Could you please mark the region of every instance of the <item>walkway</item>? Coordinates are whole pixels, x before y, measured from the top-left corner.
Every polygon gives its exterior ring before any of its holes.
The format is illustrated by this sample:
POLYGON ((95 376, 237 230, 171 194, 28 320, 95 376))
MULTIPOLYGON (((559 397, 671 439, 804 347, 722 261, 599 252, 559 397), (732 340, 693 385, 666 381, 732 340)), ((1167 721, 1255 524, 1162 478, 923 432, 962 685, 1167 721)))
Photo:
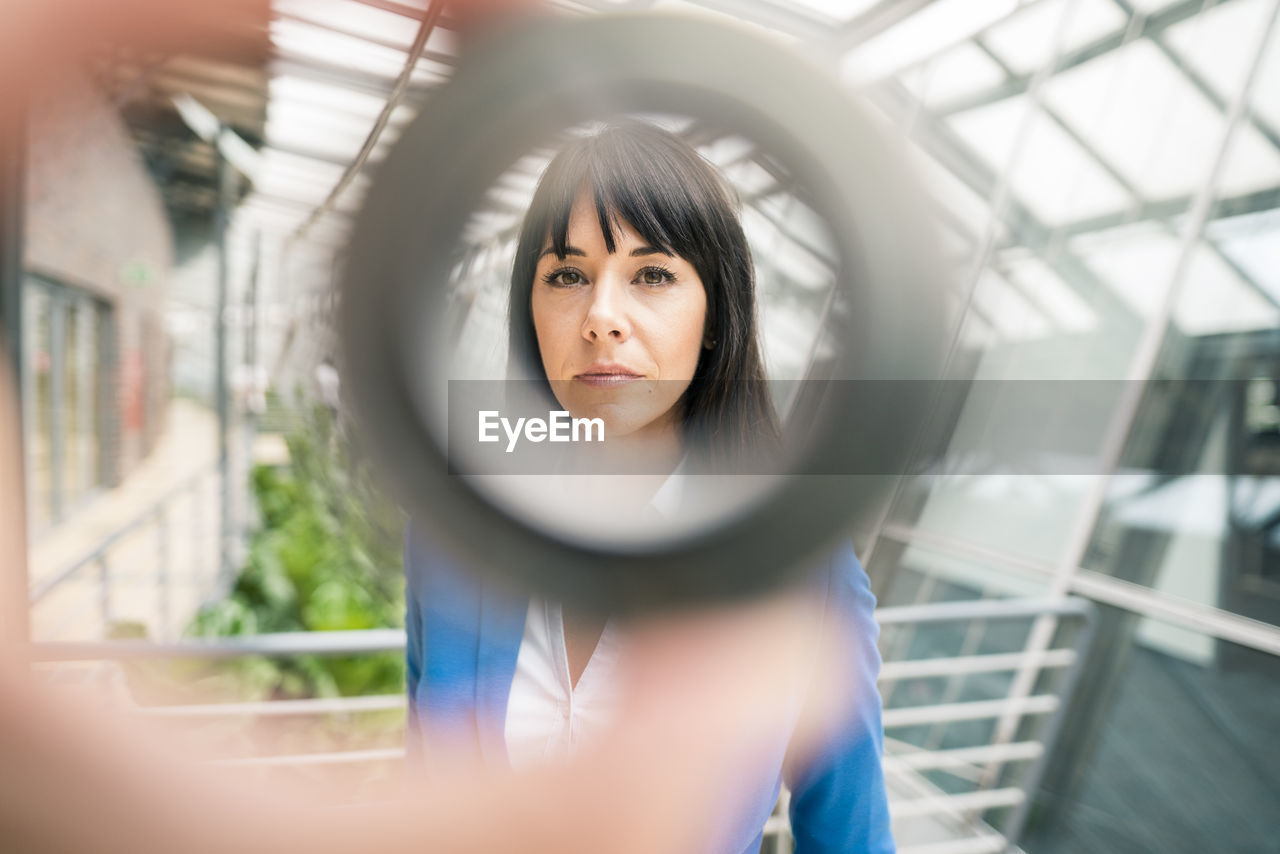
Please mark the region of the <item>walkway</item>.
POLYGON ((93 497, 66 521, 34 537, 29 551, 29 587, 33 592, 100 547, 107 538, 147 513, 148 517, 116 541, 104 554, 105 560, 82 567, 32 607, 31 628, 33 640, 101 638, 105 621, 138 622, 152 638, 176 635, 208 594, 217 574, 217 532, 219 528, 216 414, 199 404, 181 398, 170 402, 165 430, 152 452, 119 486, 93 497), (105 565, 108 584, 105 597, 102 581, 105 565))

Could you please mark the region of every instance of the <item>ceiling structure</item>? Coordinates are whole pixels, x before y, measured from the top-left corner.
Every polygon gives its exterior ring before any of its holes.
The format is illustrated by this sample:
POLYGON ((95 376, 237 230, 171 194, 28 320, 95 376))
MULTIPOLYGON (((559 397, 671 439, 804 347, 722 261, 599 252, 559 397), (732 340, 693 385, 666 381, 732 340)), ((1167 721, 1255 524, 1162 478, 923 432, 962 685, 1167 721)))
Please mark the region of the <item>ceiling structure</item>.
MULTIPOLYGON (((753 26, 794 46, 858 89, 887 121, 907 131, 918 167, 936 198, 958 266, 972 280, 957 299, 967 310, 963 344, 978 348, 1055 334, 1086 333, 1113 317, 1139 323, 1157 316, 1166 286, 1176 274, 1189 278, 1172 309, 1173 331, 1189 337, 1270 328, 1280 323, 1280 215, 1280 98, 1262 96, 1280 91, 1280 38, 1272 32, 1243 111, 1235 107, 1249 75, 1257 36, 1275 12, 1272 0, 796 0, 568 0, 551 4, 571 15, 654 8, 720 16, 753 26), (1213 202, 1203 227, 1184 240, 1193 205, 1206 194, 1213 202)), ((266 21, 245 21, 241 50, 219 56, 113 57, 99 76, 124 109, 173 209, 211 210, 217 198, 215 149, 181 124, 171 98, 188 93, 258 153, 236 217, 291 245, 339 246, 372 172, 433 87, 448 79, 458 47, 451 18, 426 0, 272 0, 266 21)), ((513 176, 487 215, 493 240, 508 239, 537 177, 535 159, 527 176, 513 176)))

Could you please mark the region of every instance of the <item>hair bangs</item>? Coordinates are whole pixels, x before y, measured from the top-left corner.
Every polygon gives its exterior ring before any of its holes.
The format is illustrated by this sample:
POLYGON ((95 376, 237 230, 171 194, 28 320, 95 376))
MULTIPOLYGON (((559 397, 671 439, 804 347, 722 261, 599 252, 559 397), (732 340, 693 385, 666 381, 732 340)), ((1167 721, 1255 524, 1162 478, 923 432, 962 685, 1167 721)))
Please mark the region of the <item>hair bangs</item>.
POLYGON ((634 229, 647 244, 669 254, 689 259, 704 277, 714 271, 707 258, 722 247, 707 245, 707 236, 716 232, 712 221, 716 204, 724 202, 725 190, 704 168, 696 168, 681 151, 666 151, 661 137, 641 141, 626 134, 604 134, 588 139, 544 176, 545 206, 541 212, 545 223, 544 234, 557 256, 564 257, 568 247, 568 231, 572 208, 580 192, 590 190, 597 219, 609 253, 616 252, 618 226, 624 222, 634 229))

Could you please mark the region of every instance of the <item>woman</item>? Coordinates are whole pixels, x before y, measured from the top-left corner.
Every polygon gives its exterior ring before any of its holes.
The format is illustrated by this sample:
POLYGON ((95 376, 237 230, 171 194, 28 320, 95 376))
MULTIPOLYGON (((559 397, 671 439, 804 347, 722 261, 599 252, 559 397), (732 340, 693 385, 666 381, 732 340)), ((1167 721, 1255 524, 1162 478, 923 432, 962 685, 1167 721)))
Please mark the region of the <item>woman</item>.
MULTIPOLYGON (((629 499, 660 514, 681 512, 664 498, 673 472, 691 455, 733 468, 780 446, 778 424, 767 392, 755 319, 754 278, 750 255, 731 195, 714 169, 681 139, 654 126, 638 123, 612 127, 563 148, 544 173, 518 239, 510 292, 511 365, 516 376, 532 376, 574 417, 601 417, 611 451, 621 451, 657 475, 629 499)), ((606 616, 574 612, 489 587, 460 571, 411 526, 406 535, 408 678, 412 729, 428 726, 500 765, 526 766, 564 755, 605 731, 617 710, 610 677, 625 649, 624 629, 606 616)), ((854 626, 858 636, 850 654, 856 693, 851 716, 815 756, 787 756, 785 732, 767 760, 768 773, 743 782, 721 837, 725 854, 756 851, 784 774, 792 795, 790 810, 799 852, 893 851, 880 758, 882 736, 875 680, 879 667, 872 597, 866 577, 847 543, 815 578, 815 609, 854 626)), ((598 508, 596 495, 583 494, 583 507, 598 508)))

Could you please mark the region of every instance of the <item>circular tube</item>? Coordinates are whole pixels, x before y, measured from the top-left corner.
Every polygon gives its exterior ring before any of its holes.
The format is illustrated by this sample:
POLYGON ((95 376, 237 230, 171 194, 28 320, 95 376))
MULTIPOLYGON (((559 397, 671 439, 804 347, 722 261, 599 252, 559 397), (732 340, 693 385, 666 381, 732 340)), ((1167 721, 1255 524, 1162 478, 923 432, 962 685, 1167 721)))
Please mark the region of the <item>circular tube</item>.
POLYGON ((412 513, 477 567, 579 607, 630 610, 713 600, 766 590, 835 544, 885 491, 886 478, 862 476, 867 458, 876 458, 881 475, 900 471, 911 451, 909 438, 924 409, 923 381, 935 378, 946 337, 941 276, 915 186, 877 127, 837 82, 780 46, 723 24, 669 15, 645 13, 531 22, 505 32, 464 55, 453 78, 433 94, 377 172, 354 232, 341 282, 340 329, 344 351, 344 394, 362 429, 364 445, 381 464, 412 513), (497 508, 452 471, 421 410, 425 376, 417 369, 424 312, 443 305, 458 242, 468 218, 496 177, 514 161, 568 126, 623 113, 674 113, 708 119, 717 127, 747 137, 786 166, 812 195, 811 204, 825 219, 841 251, 840 287, 850 309, 837 369, 795 475, 786 478, 762 503, 717 527, 678 541, 623 549, 586 545, 549 534, 497 508), (884 382, 895 383, 893 412, 868 404, 883 400, 884 382))

